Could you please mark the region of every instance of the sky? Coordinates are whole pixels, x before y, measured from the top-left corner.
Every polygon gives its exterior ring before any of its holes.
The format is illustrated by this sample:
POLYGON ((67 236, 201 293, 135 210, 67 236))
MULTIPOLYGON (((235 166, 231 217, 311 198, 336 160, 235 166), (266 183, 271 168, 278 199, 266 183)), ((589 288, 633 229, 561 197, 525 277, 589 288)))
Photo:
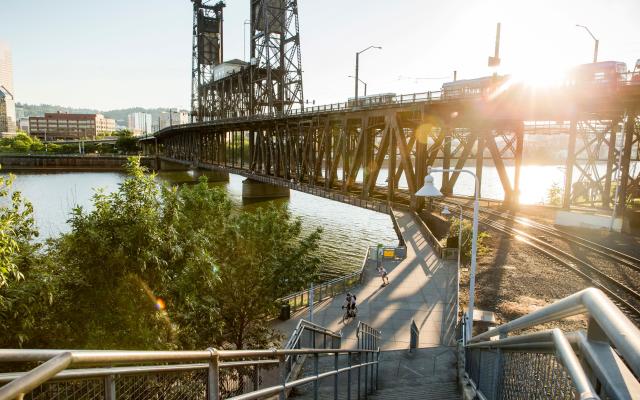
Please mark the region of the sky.
MULTIPOLYGON (((538 0, 534 1, 500 0, 298 0, 305 99, 321 104, 344 101, 353 96, 354 82, 348 75, 354 75, 355 53, 371 45, 382 46, 382 50, 372 49, 360 55, 360 78, 368 83, 368 93, 407 93, 435 91, 457 71, 459 80, 492 74, 486 60, 494 51, 496 22, 501 22, 500 73, 558 69, 592 61, 594 40, 578 24, 586 25, 600 41, 599 60, 624 61, 631 68, 640 55, 640 0, 538 0)), ((192 7, 189 0, 0 0, 0 11, 4 16, 0 25, 0 39, 12 46, 15 95, 18 102, 51 104, 106 110, 131 107, 178 107, 188 109, 190 101, 192 7)), ((249 0, 228 0, 224 11, 225 59, 245 58, 244 21, 249 18, 249 0)))

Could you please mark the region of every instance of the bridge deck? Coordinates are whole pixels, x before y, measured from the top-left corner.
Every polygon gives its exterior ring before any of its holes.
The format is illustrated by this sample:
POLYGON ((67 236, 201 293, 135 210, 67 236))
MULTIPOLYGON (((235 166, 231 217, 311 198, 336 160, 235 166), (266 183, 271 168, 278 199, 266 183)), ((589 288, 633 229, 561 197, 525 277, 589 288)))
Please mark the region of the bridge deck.
MULTIPOLYGON (((420 232, 410 213, 398 210, 394 211, 407 247, 407 258, 396 265, 385 266, 389 273, 390 285, 381 287, 381 280, 373 266, 366 271, 363 284, 352 291, 358 299, 358 318, 342 325, 344 295, 327 300, 315 306, 314 313, 314 322, 333 330, 343 332, 343 347, 354 348, 357 344, 356 331, 358 319, 382 331, 381 349, 386 350, 409 349, 410 327, 414 319, 420 331, 418 347, 450 346, 455 344, 455 306, 457 285, 456 280, 456 265, 452 262, 444 262, 438 259, 420 232)), ((302 310, 292 316, 290 320, 276 323, 275 327, 288 337, 300 318, 308 319, 308 310, 302 310)))

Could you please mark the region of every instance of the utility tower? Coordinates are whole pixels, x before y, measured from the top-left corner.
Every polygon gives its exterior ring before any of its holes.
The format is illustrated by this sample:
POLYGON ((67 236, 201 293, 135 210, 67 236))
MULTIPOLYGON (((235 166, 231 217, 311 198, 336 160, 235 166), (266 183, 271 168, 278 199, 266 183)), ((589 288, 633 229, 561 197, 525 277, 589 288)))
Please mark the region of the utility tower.
POLYGON ((252 110, 254 114, 280 115, 290 113, 293 108, 303 108, 303 93, 298 11, 297 0, 251 0, 251 58, 250 62, 252 71, 251 86, 252 110))
POLYGON ((207 119, 208 111, 212 107, 213 97, 210 84, 213 79, 214 67, 222 63, 223 59, 223 9, 225 5, 224 1, 219 1, 214 4, 214 0, 192 0, 193 6, 192 72, 191 113, 194 122, 199 122, 207 119))

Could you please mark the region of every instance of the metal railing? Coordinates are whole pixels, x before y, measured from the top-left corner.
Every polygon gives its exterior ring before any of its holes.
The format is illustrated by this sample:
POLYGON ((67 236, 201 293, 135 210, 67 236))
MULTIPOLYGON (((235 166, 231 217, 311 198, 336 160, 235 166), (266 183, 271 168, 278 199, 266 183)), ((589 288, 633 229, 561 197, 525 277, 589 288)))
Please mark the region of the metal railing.
MULTIPOLYGON (((369 258, 372 248, 368 248, 359 270, 353 272, 317 285, 313 287, 313 305, 324 300, 346 292, 350 289, 356 286, 362 282, 364 271, 368 263, 369 258)), ((310 295, 311 289, 305 289, 305 290, 294 293, 276 300, 280 304, 289 304, 292 312, 309 306, 310 295)))
POLYGON ((635 376, 640 376, 640 331, 600 290, 589 288, 508 323, 472 337, 465 347, 465 365, 466 373, 472 384, 486 399, 520 399, 524 398, 593 399, 605 398, 616 399, 636 398, 640 392, 640 384, 635 376), (588 332, 563 333, 559 328, 508 337, 509 333, 560 320, 587 312, 589 317, 588 332), (498 335, 498 340, 490 340, 498 335))
MULTIPOLYGON (((312 385, 314 398, 318 397, 320 381, 333 378, 334 396, 338 396, 340 376, 347 375, 347 397, 351 398, 352 391, 365 394, 374 391, 377 385, 377 375, 371 371, 377 370, 380 350, 367 348, 348 349, 330 348, 339 344, 340 335, 307 321, 301 321, 287 343, 288 348, 263 350, 223 350, 209 349, 201 351, 114 351, 1 349, 0 363, 25 362, 42 362, 29 372, 0 374, 0 400, 21 399, 62 399, 69 400, 92 399, 201 399, 255 399, 276 396, 283 400, 291 389, 312 385), (351 377, 354 371, 365 379, 357 378, 357 389, 351 377), (93 367, 80 369, 70 369, 89 365, 93 367), (323 344, 330 347, 312 348, 323 344)), ((373 341, 366 340, 368 348, 373 341)))
POLYGON ((365 390, 371 386, 371 392, 378 388, 379 362, 380 349, 379 344, 382 337, 382 332, 374 328, 363 322, 359 321, 356 332, 356 335, 359 349, 364 349, 370 351, 359 355, 365 357, 364 363, 368 366, 364 367, 364 371, 358 370, 358 389, 357 394, 359 399, 361 394, 360 391, 361 371, 364 375, 364 383, 365 393, 370 393, 365 390))

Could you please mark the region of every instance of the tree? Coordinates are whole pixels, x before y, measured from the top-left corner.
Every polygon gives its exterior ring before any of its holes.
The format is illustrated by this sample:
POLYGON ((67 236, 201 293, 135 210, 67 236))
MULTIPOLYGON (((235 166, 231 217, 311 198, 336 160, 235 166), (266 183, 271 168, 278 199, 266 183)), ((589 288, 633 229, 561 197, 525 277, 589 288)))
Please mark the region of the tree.
MULTIPOLYGON (((473 227, 472 222, 468 220, 463 220, 462 226, 461 261, 468 264, 471 258, 473 227)), ((477 250, 478 255, 482 255, 488 251, 488 249, 484 244, 484 240, 489 237, 489 233, 482 231, 478 231, 477 250)), ((450 227, 449 236, 457 239, 459 236, 460 225, 459 218, 452 218, 450 227)))
POLYGON ((320 261, 315 252, 318 246, 321 231, 317 229, 308 236, 301 238, 301 220, 293 220, 283 207, 271 206, 265 209, 259 209, 254 213, 240 213, 233 217, 224 234, 226 248, 221 253, 219 279, 215 285, 218 308, 223 322, 223 334, 236 348, 251 347, 265 347, 271 344, 278 338, 263 322, 271 317, 276 310, 276 298, 305 287, 316 277, 320 261))
POLYGON ((116 141, 115 148, 121 152, 127 154, 137 153, 139 149, 138 139, 132 136, 120 135, 116 141))
POLYGON ((7 300, 0 308, 0 324, 14 334, 1 337, 0 346, 15 346, 69 348, 193 349, 212 346, 225 347, 268 346, 277 338, 268 323, 276 311, 275 300, 280 296, 307 286, 316 275, 320 260, 316 254, 320 231, 303 236, 300 221, 291 217, 285 208, 276 206, 251 212, 235 209, 223 189, 209 185, 204 176, 197 185, 178 188, 161 185, 139 165, 139 158, 131 158, 128 167, 128 177, 114 193, 95 192, 92 210, 75 207, 69 219, 70 231, 48 242, 44 250, 30 258, 24 256, 24 279, 11 281, 4 290, 7 300))

